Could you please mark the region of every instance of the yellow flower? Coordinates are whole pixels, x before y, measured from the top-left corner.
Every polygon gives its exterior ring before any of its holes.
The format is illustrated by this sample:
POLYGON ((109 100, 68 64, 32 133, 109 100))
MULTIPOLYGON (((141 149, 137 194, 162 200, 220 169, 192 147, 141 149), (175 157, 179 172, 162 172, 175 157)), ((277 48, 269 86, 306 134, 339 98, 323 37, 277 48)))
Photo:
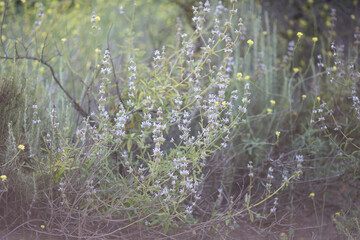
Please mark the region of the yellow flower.
POLYGON ((318 38, 317 37, 313 37, 312 40, 314 43, 318 41, 318 38))
POLYGON ((320 101, 322 99, 319 97, 317 97, 317 100, 320 101))
POLYGON ((40 225, 40 226, 43 230, 45 227, 45 225, 40 225))
POLYGON ((274 100, 270 100, 271 105, 275 105, 276 103, 276 101, 274 100))
POLYGON ((315 193, 310 193, 309 196, 310 198, 314 198, 315 197, 315 193))
POLYGON ((223 105, 225 106, 226 105, 226 101, 223 101, 222 104, 223 105))
POLYGON ((340 216, 340 212, 336 212, 335 214, 336 216, 340 216))
POLYGON ((356 18, 354 14, 351 14, 350 17, 352 20, 355 20, 356 18))
POLYGON ((298 32, 297 35, 299 39, 303 36, 303 33, 302 32, 298 32))
POLYGON ((0 7, 4 7, 5 6, 5 2, 0 2, 0 7))
POLYGON ((21 144, 18 146, 18 150, 19 149, 24 151, 25 150, 25 146, 21 144))
POLYGON ((267 108, 267 110, 266 108, 267 114, 271 114, 272 113, 272 109, 271 108, 267 108))
POLYGON ((5 41, 6 40, 6 36, 2 35, 1 37, 2 41, 5 41))
POLYGON ((63 43, 67 41, 67 39, 66 38, 62 38, 61 40, 63 43))
POLYGON ((299 68, 293 68, 293 70, 295 73, 299 72, 299 68))
POLYGON ((242 73, 238 72, 240 73, 237 73, 237 77, 240 81, 243 75, 242 74, 242 73))
POLYGON ((251 47, 254 43, 250 38, 247 42, 247 44, 251 47))
POLYGON ((220 103, 216 101, 215 104, 218 105, 220 103))
POLYGON ((95 19, 95 21, 98 21, 96 22, 100 21, 101 18, 98 16, 96 16, 95 19))
POLYGON ((1 175, 0 177, 3 182, 6 181, 7 177, 6 175, 1 175))
POLYGON ((302 28, 305 28, 307 26, 307 22, 305 20, 301 19, 300 18, 299 23, 302 28))
POLYGON ((324 9, 327 10, 329 9, 329 5, 325 3, 323 6, 324 9))
POLYGON ((310 4, 313 4, 314 2, 314 0, 308 0, 309 5, 310 4))
POLYGON ((337 67, 335 66, 333 66, 333 70, 336 71, 337 69, 337 67))
POLYGON ((250 76, 248 75, 247 76, 246 75, 244 79, 246 80, 249 80, 250 78, 250 76))
POLYGON ((290 38, 293 34, 293 30, 292 29, 288 29, 287 32, 287 34, 290 38))
POLYGON ((96 53, 100 53, 102 51, 98 48, 96 48, 95 51, 96 53))
POLYGON ((328 28, 329 27, 331 26, 331 22, 329 18, 328 20, 326 20, 325 24, 328 28))
POLYGON ((302 96, 303 101, 305 99, 306 99, 307 96, 304 94, 302 96))
POLYGON ((264 36, 267 35, 267 31, 263 31, 263 34, 264 36))
POLYGON ((280 135, 280 131, 276 131, 276 133, 275 133, 277 137, 278 139, 280 135))

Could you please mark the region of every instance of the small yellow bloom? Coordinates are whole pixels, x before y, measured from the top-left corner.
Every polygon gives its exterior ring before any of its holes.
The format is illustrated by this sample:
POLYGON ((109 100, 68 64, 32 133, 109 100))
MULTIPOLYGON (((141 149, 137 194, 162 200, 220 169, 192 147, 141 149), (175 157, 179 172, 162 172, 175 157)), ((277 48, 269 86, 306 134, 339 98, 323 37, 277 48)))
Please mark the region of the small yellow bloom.
POLYGON ((303 33, 302 32, 298 32, 297 35, 299 39, 303 36, 303 33))
POLYGON ((351 14, 350 17, 352 20, 355 20, 356 18, 354 14, 351 14))
POLYGON ((293 70, 295 73, 299 72, 299 68, 293 68, 293 70))
POLYGON ((274 100, 270 100, 271 105, 275 105, 276 103, 276 101, 274 100))
POLYGON ((293 34, 293 30, 292 29, 288 29, 287 32, 287 34, 290 38, 293 34))
POLYGON ((4 7, 5 6, 5 2, 0 2, 0 7, 4 7))
POLYGON ((251 47, 254 43, 250 38, 247 42, 247 44, 251 47))
POLYGON ((25 146, 21 144, 18 146, 18 150, 19 149, 24 151, 25 150, 25 146))
POLYGON ((102 51, 98 48, 96 48, 95 51, 96 53, 100 53, 102 51))
POLYGON ((222 104, 224 106, 227 104, 226 101, 223 101, 222 104))
POLYGON ((271 114, 273 110, 271 108, 267 108, 267 110, 266 108, 267 114, 271 114))
POLYGON ((320 101, 322 99, 319 97, 317 97, 317 100, 320 101))
POLYGON ((45 227, 45 225, 40 225, 40 226, 43 230, 45 227))
POLYGON ((308 0, 309 5, 310 4, 313 4, 314 2, 314 0, 308 0))
POLYGON ((52 13, 52 9, 49 9, 45 12, 50 15, 52 13))
POLYGON ((6 36, 2 35, 1 37, 2 41, 5 41, 6 40, 6 36))
POLYGON ((324 9, 327 10, 329 9, 329 5, 325 3, 323 6, 324 9))
POLYGON ((21 0, 22 3, 25 3, 27 1, 25 0, 21 0))
POLYGON ((325 25, 328 27, 332 26, 331 25, 331 20, 329 18, 327 21, 326 19, 325 25))
POLYGON ((1 175, 0 177, 3 182, 7 180, 7 176, 5 175, 1 175))
POLYGON ((267 35, 267 31, 263 31, 263 34, 264 36, 267 35))
POLYGON ((216 101, 215 104, 218 105, 220 103, 216 101))
POLYGON ((300 18, 299 23, 302 28, 305 28, 307 26, 307 22, 305 20, 301 19, 300 18))
POLYGON ((310 198, 314 198, 315 197, 315 193, 310 193, 309 196, 310 198))
POLYGON ((40 73, 42 73, 46 70, 45 69, 44 67, 40 67, 39 69, 40 73))
POLYGON ((250 76, 248 75, 247 76, 246 75, 244 79, 246 80, 249 80, 250 78, 250 76))
POLYGON ((101 20, 102 19, 98 16, 96 16, 95 18, 95 22, 96 20, 97 22, 101 20))
POLYGON ((333 70, 336 71, 337 69, 337 67, 335 66, 333 66, 333 70))
POLYGON ((242 73, 238 72, 240 73, 237 73, 237 77, 240 81, 243 75, 242 74, 242 73))
POLYGON ((340 212, 336 212, 335 214, 336 216, 340 216, 340 212))
POLYGON ((303 101, 304 100, 305 100, 307 96, 304 94, 302 96, 303 101))
POLYGON ((62 38, 61 40, 64 44, 67 40, 66 38, 62 38))
POLYGON ((313 37, 312 40, 314 43, 318 41, 318 38, 317 37, 313 37))
POLYGON ((280 131, 276 131, 276 133, 275 133, 277 137, 278 139, 280 135, 280 131))

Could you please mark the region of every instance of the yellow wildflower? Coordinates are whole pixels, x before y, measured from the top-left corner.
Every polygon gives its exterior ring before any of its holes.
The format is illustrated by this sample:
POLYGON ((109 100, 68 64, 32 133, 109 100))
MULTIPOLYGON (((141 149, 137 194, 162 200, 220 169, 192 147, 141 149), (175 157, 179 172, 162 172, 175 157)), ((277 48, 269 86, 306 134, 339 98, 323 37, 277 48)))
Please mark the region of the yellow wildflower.
POLYGON ((293 34, 293 30, 292 29, 288 29, 287 32, 287 34, 290 38, 293 34))
POLYGON ((40 225, 40 226, 43 230, 45 227, 45 225, 40 225))
POLYGON ((333 66, 333 70, 336 71, 337 69, 337 67, 335 66, 333 66))
POLYGON ((273 110, 271 108, 267 108, 267 110, 266 108, 267 114, 271 114, 273 110))
POLYGON ((299 39, 303 36, 303 33, 302 32, 298 32, 297 35, 299 39))
POLYGON ((310 193, 309 196, 310 198, 314 198, 315 197, 315 193, 310 193))
POLYGON ((102 51, 98 48, 96 48, 95 51, 96 53, 100 53, 102 51))
POLYGON ((275 105, 276 103, 276 101, 274 100, 270 100, 271 105, 275 105))
POLYGON ((247 42, 250 48, 254 43, 250 38, 247 42))
POLYGON ((336 212, 335 214, 336 216, 340 216, 340 212, 336 212))
POLYGON ((278 139, 280 135, 280 131, 276 131, 276 133, 275 133, 277 137, 278 139))
POLYGON ((318 41, 318 38, 317 37, 313 37, 312 40, 314 43, 318 41))
POLYGON ((240 73, 237 73, 237 77, 240 81, 243 75, 242 74, 242 73, 238 72, 240 73))
POLYGON ((95 18, 95 22, 96 20, 97 22, 101 20, 102 19, 98 16, 96 16, 95 18))
POLYGON ((222 104, 224 107, 226 105, 226 101, 223 101, 222 104))
POLYGON ((61 40, 63 43, 67 41, 67 39, 66 38, 62 38, 61 40))
POLYGON ((307 22, 305 20, 301 19, 300 18, 299 23, 302 28, 305 28, 307 26, 307 22))
POLYGON ((309 5, 310 4, 313 4, 314 2, 314 0, 308 0, 309 5))
POLYGON ((7 176, 5 175, 1 175, 0 177, 3 182, 7 180, 7 176))
POLYGON ((295 73, 299 72, 299 68, 293 68, 293 70, 295 73))
POLYGON ((355 20, 356 18, 354 14, 351 14, 350 17, 352 20, 355 20))
POLYGON ((303 101, 305 99, 306 99, 307 96, 304 94, 302 96, 303 101))
POLYGON ((319 97, 317 97, 317 100, 320 101, 322 99, 319 97))
POLYGON ((250 78, 250 76, 248 75, 247 76, 246 75, 244 79, 246 80, 249 80, 250 78))
POLYGON ((267 35, 267 31, 263 31, 263 35, 267 35))
POLYGON ((216 101, 215 104, 218 105, 220 103, 216 101))
POLYGON ((25 146, 21 144, 18 146, 18 150, 19 149, 24 151, 25 150, 25 146))

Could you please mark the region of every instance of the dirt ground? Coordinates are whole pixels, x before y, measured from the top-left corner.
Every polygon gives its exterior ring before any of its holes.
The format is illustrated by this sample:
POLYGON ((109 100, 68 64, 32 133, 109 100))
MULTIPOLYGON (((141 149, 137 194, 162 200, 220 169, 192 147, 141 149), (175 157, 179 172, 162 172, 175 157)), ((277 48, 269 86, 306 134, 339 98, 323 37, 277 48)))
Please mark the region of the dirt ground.
MULTIPOLYGON (((220 236, 215 236, 211 239, 238 240, 309 240, 317 239, 332 240, 340 240, 344 239, 337 233, 334 225, 331 220, 331 216, 324 214, 322 228, 318 225, 315 214, 310 214, 306 211, 300 209, 296 213, 294 224, 289 224, 290 215, 282 216, 282 218, 277 220, 276 224, 268 227, 262 232, 256 227, 247 222, 239 223, 239 227, 229 233, 225 233, 220 236), (290 229, 294 232, 291 238, 290 229)), ((46 235, 39 232, 18 232, 12 233, 10 236, 4 237, 7 233, 3 231, 0 234, 0 240, 64 240, 67 238, 46 235)), ((209 239, 209 237, 200 237, 195 234, 190 237, 173 238, 169 237, 162 237, 161 239, 179 239, 183 240, 188 239, 209 239)), ((133 234, 136 235, 130 238, 126 237, 122 239, 152 239, 148 237, 142 237, 137 234, 133 234)), ((153 239, 159 239, 155 237, 153 239)))

